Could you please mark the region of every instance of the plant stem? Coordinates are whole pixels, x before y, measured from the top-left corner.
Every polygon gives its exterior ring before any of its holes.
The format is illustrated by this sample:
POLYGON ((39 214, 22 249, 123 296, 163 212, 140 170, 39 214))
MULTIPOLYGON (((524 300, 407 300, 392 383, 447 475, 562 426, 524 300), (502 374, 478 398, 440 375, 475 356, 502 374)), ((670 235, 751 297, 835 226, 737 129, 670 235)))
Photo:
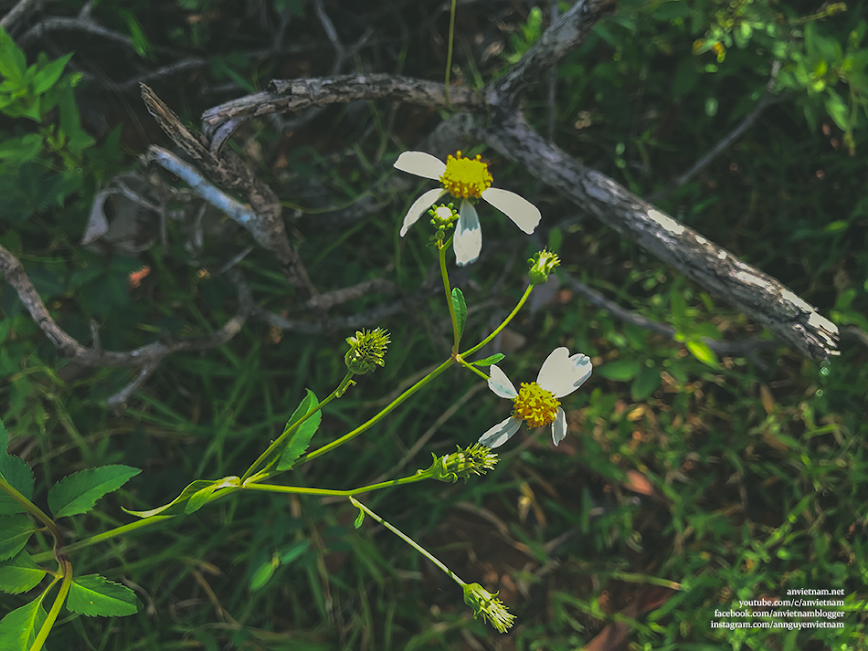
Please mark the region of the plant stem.
MULTIPOLYGON (((52 605, 47 617, 33 643, 30 648, 30 651, 41 651, 66 599, 73 577, 73 568, 68 558, 64 555, 60 559, 61 568, 63 576, 59 592, 52 605)), ((43 594, 43 599, 47 592, 43 594)))
POLYGON ((0 488, 16 501, 28 512, 45 525, 55 540, 56 550, 63 545, 63 537, 53 520, 46 514, 23 495, 4 479, 0 476, 0 488))
POLYGON ((455 357, 450 357, 430 373, 408 389, 376 415, 355 429, 336 440, 311 452, 300 459, 299 463, 312 460, 351 440, 377 423, 406 400, 456 362, 455 357))
POLYGON ((452 323, 453 335, 454 341, 452 351, 454 355, 458 353, 460 338, 459 328, 449 280, 446 265, 446 250, 448 245, 438 241, 440 269, 446 296, 447 303, 452 323))
POLYGON ((446 574, 460 585, 466 585, 466 583, 455 574, 446 566, 429 552, 408 536, 386 521, 357 500, 352 497, 348 497, 351 503, 374 519, 403 540, 421 554, 430 560, 446 574))
POLYGON ((452 108, 450 103, 449 92, 450 77, 453 51, 454 31, 456 8, 456 0, 452 0, 451 4, 449 32, 447 57, 445 77, 445 86, 444 84, 446 105, 448 109, 452 108))
POLYGON ((336 496, 346 497, 370 491, 377 490, 394 486, 409 484, 431 478, 426 475, 421 474, 383 482, 350 490, 341 490, 325 489, 253 483, 249 482, 241 488, 245 489, 268 492, 313 495, 336 496))
POLYGON ((491 378, 487 375, 476 367, 469 363, 465 360, 459 355, 457 358, 458 363, 487 381, 491 378))
POLYGON ((465 358, 479 350, 496 337, 511 321, 516 315, 529 297, 534 287, 531 283, 526 290, 516 306, 503 322, 487 337, 481 342, 459 356, 465 358))
POLYGON ((275 440, 256 460, 247 470, 241 478, 242 485, 257 469, 280 445, 288 436, 292 434, 310 417, 342 393, 352 379, 354 373, 348 372, 337 388, 332 391, 326 399, 319 403, 316 407, 306 414, 298 421, 284 431, 282 435, 275 440))
MULTIPOLYGON (((60 550, 64 555, 92 545, 157 523, 174 517, 176 516, 152 516, 147 518, 125 525, 116 528, 64 546, 60 550)), ((47 560, 53 556, 53 552, 43 552, 38 554, 34 554, 32 558, 35 562, 39 562, 47 560)))

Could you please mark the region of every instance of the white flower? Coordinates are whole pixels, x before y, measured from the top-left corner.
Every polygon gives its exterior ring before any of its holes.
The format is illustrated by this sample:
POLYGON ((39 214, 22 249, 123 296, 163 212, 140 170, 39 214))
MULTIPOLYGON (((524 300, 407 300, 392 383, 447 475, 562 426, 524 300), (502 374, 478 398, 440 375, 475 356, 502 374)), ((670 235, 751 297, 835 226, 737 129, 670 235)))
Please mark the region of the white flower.
POLYGON ((405 216, 400 234, 403 238, 409 229, 424 214, 426 210, 447 193, 461 200, 458 223, 456 228, 453 244, 458 266, 464 266, 477 260, 481 251, 482 239, 480 224, 472 199, 482 199, 505 214, 521 229, 528 234, 533 233, 541 218, 540 212, 534 205, 515 193, 491 187, 492 180, 487 163, 482 162, 478 154, 475 159, 462 158, 460 150, 455 157, 449 155, 446 163, 425 152, 403 152, 394 164, 397 169, 419 176, 440 181, 444 188, 427 191, 414 202, 405 216))
POLYGON ((510 417, 491 428, 479 439, 479 443, 494 448, 501 446, 517 432, 522 422, 526 421, 531 428, 552 424, 553 441, 556 446, 565 438, 567 430, 566 415, 557 400, 574 392, 587 380, 593 370, 589 357, 580 353, 570 356, 567 347, 559 347, 552 351, 541 367, 535 383, 521 383, 521 390, 517 391, 512 383, 502 370, 494 364, 490 368, 489 388, 498 396, 513 400, 514 410, 510 417))

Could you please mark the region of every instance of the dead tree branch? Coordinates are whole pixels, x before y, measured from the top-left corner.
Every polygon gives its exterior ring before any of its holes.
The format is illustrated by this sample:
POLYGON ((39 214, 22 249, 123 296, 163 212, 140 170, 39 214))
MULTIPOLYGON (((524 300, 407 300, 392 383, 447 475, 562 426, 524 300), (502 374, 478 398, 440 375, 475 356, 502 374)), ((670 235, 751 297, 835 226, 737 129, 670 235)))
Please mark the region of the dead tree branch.
POLYGON ((576 204, 708 290, 767 327, 778 337, 816 362, 838 354, 838 326, 820 315, 814 308, 777 280, 748 264, 633 194, 605 175, 587 168, 539 136, 520 115, 513 115, 490 127, 481 126, 478 131, 481 137, 507 158, 523 165, 531 174, 567 195, 576 204))
POLYGON ((175 113, 146 85, 142 84, 142 96, 148 110, 168 136, 190 156, 218 184, 243 194, 251 205, 253 217, 244 226, 251 232, 258 243, 276 256, 287 279, 307 296, 316 295, 316 291, 311 282, 298 254, 289 243, 282 218, 282 208, 279 198, 268 185, 259 180, 251 168, 234 152, 228 151, 219 156, 215 155, 183 125, 175 113))

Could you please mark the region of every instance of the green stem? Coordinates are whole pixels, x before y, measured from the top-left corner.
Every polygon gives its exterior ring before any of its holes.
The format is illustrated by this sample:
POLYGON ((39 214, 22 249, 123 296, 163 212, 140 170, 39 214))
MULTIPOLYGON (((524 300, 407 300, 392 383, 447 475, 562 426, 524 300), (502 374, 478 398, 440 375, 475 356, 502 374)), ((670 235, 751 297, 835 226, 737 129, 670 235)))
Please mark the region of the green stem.
POLYGON ((506 327, 517 314, 529 297, 534 287, 531 283, 525 291, 519 302, 513 310, 501 324, 487 337, 481 342, 459 356, 466 358, 479 350, 492 340, 506 327))
POLYGON ((66 599, 73 577, 73 569, 69 560, 66 556, 62 556, 60 560, 63 577, 58 595, 55 599, 44 623, 30 648, 30 651, 41 651, 66 599))
POLYGON ((463 586, 467 584, 455 574, 446 566, 429 552, 408 536, 383 519, 353 497, 348 497, 352 504, 363 511, 403 540, 421 554, 431 561, 445 573, 459 584, 463 586))
POLYGON ((452 351, 454 355, 458 353, 460 338, 459 328, 455 308, 452 297, 452 292, 448 276, 446 265, 446 249, 448 245, 438 241, 440 269, 446 296, 449 311, 452 323, 453 335, 454 341, 452 351))
POLYGON ((457 358, 458 363, 487 381, 491 378, 487 375, 476 367, 469 363, 465 360, 459 355, 457 358))
POLYGON ((456 0, 452 0, 451 7, 447 57, 445 79, 445 95, 446 105, 448 109, 452 108, 450 103, 449 90, 451 68, 453 52, 454 29, 456 10, 456 0))
POLYGON ((16 501, 32 515, 45 525, 55 540, 56 548, 63 546, 63 537, 53 520, 46 514, 23 495, 4 479, 0 475, 0 488, 16 501))
POLYGON ((349 371, 337 388, 330 393, 329 396, 289 428, 268 447, 245 472, 241 479, 242 484, 255 473, 257 469, 281 444, 286 438, 292 434, 310 417, 334 399, 343 393, 352 380, 353 373, 349 371))
POLYGON ((377 423, 406 400, 456 362, 455 358, 450 357, 430 373, 408 389, 376 415, 355 429, 336 440, 311 452, 302 458, 299 462, 306 462, 318 457, 351 440, 377 423))
POLYGON ((338 490, 276 485, 271 484, 246 483, 242 489, 268 492, 298 494, 332 496, 337 496, 346 497, 370 491, 401 485, 409 484, 431 478, 424 474, 421 474, 383 482, 350 490, 338 490))

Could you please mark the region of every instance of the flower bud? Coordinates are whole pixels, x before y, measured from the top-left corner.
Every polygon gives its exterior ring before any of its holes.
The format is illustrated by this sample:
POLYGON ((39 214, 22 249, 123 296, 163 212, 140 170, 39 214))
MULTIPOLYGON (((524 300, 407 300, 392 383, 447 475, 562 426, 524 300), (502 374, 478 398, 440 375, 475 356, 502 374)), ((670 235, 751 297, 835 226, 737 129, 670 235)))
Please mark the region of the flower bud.
POLYGON ((535 286, 546 283, 549 275, 556 267, 560 266, 560 261, 558 256, 554 253, 544 250, 535 254, 534 257, 528 260, 528 264, 530 265, 529 276, 531 284, 535 286))
POLYGON ((468 479, 471 474, 479 476, 483 475, 497 464, 497 455, 486 446, 477 443, 463 450, 459 446, 457 452, 439 457, 432 454, 433 463, 427 470, 418 472, 417 474, 425 474, 432 478, 441 481, 454 483, 459 478, 468 479))
POLYGON ((387 331, 379 327, 372 331, 356 331, 355 336, 347 338, 346 342, 350 345, 350 349, 345 356, 345 362, 349 371, 359 375, 374 371, 379 366, 385 366, 384 358, 390 339, 387 331))
POLYGON ((483 621, 490 621, 493 627, 500 633, 505 633, 513 624, 515 618, 497 597, 498 592, 493 595, 477 583, 463 585, 464 599, 465 603, 473 609, 475 618, 481 614, 483 621))

